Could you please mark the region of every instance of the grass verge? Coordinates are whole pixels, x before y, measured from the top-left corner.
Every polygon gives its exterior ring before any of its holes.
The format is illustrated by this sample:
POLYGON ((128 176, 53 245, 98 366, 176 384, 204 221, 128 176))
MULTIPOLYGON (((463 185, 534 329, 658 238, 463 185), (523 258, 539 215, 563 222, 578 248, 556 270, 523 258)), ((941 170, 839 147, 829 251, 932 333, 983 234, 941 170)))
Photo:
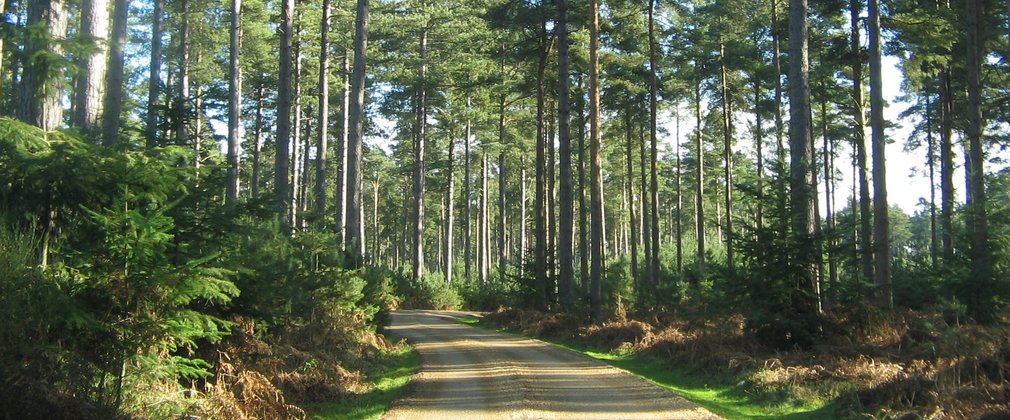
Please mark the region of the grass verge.
MULTIPOLYGON (((671 367, 669 363, 654 357, 642 355, 629 351, 609 350, 571 341, 547 337, 531 337, 602 361, 643 378, 657 385, 672 391, 720 416, 729 419, 804 419, 837 418, 840 414, 830 402, 814 398, 806 400, 802 405, 773 403, 747 392, 743 382, 747 377, 727 375, 719 376, 708 375, 682 368, 671 367)), ((479 319, 470 317, 457 318, 457 322, 508 333, 515 333, 493 323, 483 322, 479 319)))
POLYGON ((401 394, 409 382, 412 375, 417 371, 419 364, 419 354, 407 345, 401 345, 396 351, 392 353, 387 361, 368 374, 368 379, 372 386, 370 390, 353 398, 341 401, 306 405, 306 409, 309 418, 314 420, 345 419, 378 419, 401 394))

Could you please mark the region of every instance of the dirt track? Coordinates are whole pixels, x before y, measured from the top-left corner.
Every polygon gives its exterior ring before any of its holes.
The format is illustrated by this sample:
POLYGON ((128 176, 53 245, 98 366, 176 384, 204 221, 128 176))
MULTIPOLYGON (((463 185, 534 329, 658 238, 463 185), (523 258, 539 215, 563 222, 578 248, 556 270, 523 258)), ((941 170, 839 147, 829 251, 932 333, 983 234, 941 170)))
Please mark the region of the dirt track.
POLYGON ((422 365, 405 394, 383 418, 388 419, 585 419, 714 419, 718 417, 686 400, 626 372, 585 356, 538 341, 471 327, 457 322, 454 318, 468 314, 457 312, 432 311, 398 311, 393 313, 389 331, 393 336, 406 338, 421 355, 422 365))

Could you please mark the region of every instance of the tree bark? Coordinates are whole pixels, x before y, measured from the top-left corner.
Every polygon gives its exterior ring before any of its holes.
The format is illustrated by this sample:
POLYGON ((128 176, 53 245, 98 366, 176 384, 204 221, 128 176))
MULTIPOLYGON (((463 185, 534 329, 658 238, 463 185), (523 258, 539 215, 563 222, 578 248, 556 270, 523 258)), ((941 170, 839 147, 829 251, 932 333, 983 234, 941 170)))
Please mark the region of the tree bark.
POLYGON ((675 187, 677 199, 675 210, 675 230, 676 252, 676 267, 678 275, 683 273, 683 247, 682 222, 683 218, 682 209, 683 204, 682 173, 681 144, 681 137, 679 111, 679 103, 675 103, 674 112, 676 135, 675 149, 676 157, 675 187))
MULTIPOLYGON (((696 177, 695 206, 696 238, 696 261, 698 274, 697 278, 704 278, 706 269, 706 260, 704 196, 704 167, 705 153, 703 141, 701 103, 701 79, 696 79, 694 85, 696 129, 696 139, 695 143, 696 163, 695 173, 696 177)), ((694 282, 693 286, 698 286, 697 280, 693 280, 694 282)))
POLYGON ((114 144, 118 139, 123 100, 123 90, 125 83, 125 50, 127 39, 129 0, 113 0, 112 29, 110 37, 108 71, 106 75, 106 91, 102 125, 103 139, 104 144, 114 144))
POLYGON ((338 169, 337 188, 335 195, 336 221, 342 249, 346 248, 346 214, 348 171, 348 140, 351 129, 349 125, 350 91, 350 82, 351 72, 349 66, 350 50, 346 50, 342 62, 342 95, 341 139, 339 151, 340 155, 340 164, 338 169))
POLYGON ((880 30, 880 13, 879 0, 868 0, 868 29, 870 49, 870 78, 873 181, 874 196, 873 200, 874 214, 873 244, 874 254, 874 282, 877 289, 876 298, 879 307, 893 308, 891 278, 888 205, 887 198, 885 150, 886 146, 886 134, 884 130, 882 79, 882 44, 880 30))
POLYGON ((183 21, 179 36, 179 48, 178 91, 179 93, 174 108, 176 145, 181 146, 185 146, 189 141, 189 129, 188 124, 190 116, 189 106, 190 96, 190 76, 189 72, 190 62, 190 47, 189 0, 180 0, 181 4, 180 6, 183 21))
POLYGON ((861 4, 859 0, 850 0, 850 20, 852 63, 854 137, 853 140, 856 157, 856 166, 858 178, 859 194, 859 242, 858 246, 862 278, 867 281, 873 278, 872 231, 871 225, 872 215, 870 209, 869 175, 868 170, 865 131, 865 121, 863 103, 862 65, 863 61, 860 37, 860 20, 861 4))
POLYGON ((546 23, 542 24, 543 37, 537 71, 536 110, 537 127, 536 140, 536 181, 534 210, 535 214, 534 228, 535 232, 535 296, 534 303, 538 309, 546 309, 548 304, 547 275, 548 264, 547 255, 546 166, 546 147, 545 140, 546 136, 545 117, 545 75, 548 58, 548 48, 546 38, 546 23))
POLYGON ((418 90, 416 94, 414 159, 415 169, 413 182, 414 212, 414 219, 412 267, 413 279, 419 282, 425 272, 423 247, 424 237, 424 201, 426 172, 425 167, 425 149, 427 117, 426 106, 427 51, 428 33, 426 28, 421 31, 419 42, 420 61, 418 90))
POLYGON ((720 43, 720 77, 722 100, 723 122, 723 132, 724 188, 726 257, 729 275, 733 276, 735 272, 734 252, 732 244, 734 235, 733 228, 732 197, 733 185, 732 122, 728 83, 727 79, 728 75, 725 60, 725 45, 720 43))
POLYGON ((444 257, 444 271, 447 283, 452 283, 453 279, 453 257, 455 253, 454 240, 454 232, 455 198, 454 193, 455 147, 452 135, 448 137, 448 145, 447 167, 446 171, 447 179, 446 217, 444 257))
POLYGON ((977 286, 973 291, 969 307, 978 320, 989 321, 993 315, 989 305, 993 272, 992 251, 989 245, 984 172, 984 163, 985 155, 982 142, 984 123, 981 107, 982 100, 981 72, 986 49, 983 44, 984 23, 982 19, 984 7, 978 0, 966 0, 966 27, 967 31, 967 110, 968 124, 966 134, 969 147, 969 164, 966 168, 966 173, 970 187, 967 228, 971 246, 971 278, 977 286))
MULTIPOLYGON (((643 249, 644 253, 645 268, 647 275, 646 281, 642 284, 644 296, 652 296, 653 289, 652 266, 652 252, 654 245, 651 240, 652 236, 651 232, 657 230, 658 226, 653 226, 650 216, 650 195, 647 166, 649 161, 648 155, 646 151, 646 140, 644 134, 644 126, 640 130, 639 142, 640 178, 642 205, 642 212, 641 217, 643 249)), ((653 213, 659 209, 651 209, 653 213)))
POLYGON ((158 132, 159 122, 158 118, 162 86, 160 75, 162 64, 162 29, 164 0, 153 0, 151 50, 148 89, 148 98, 146 122, 147 147, 154 147, 158 146, 159 130, 158 132))
POLYGON ((108 45, 108 29, 109 23, 108 0, 83 0, 80 13, 81 23, 80 33, 87 37, 93 49, 78 57, 77 64, 79 71, 77 78, 73 106, 74 110, 72 124, 82 128, 85 132, 93 133, 100 127, 101 107, 103 98, 108 45))
POLYGON ((590 78, 589 86, 590 94, 590 137, 591 183, 591 208, 592 212, 591 235, 590 304, 590 318, 595 322, 601 321, 601 293, 603 262, 603 191, 600 122, 599 37, 599 7, 598 0, 590 0, 590 68, 589 72, 590 78))
MULTIPOLYGON (((472 213, 471 166, 471 149, 470 145, 471 139, 471 125, 470 118, 467 116, 464 133, 464 222, 463 220, 465 234, 464 243, 464 264, 465 280, 471 281, 471 272, 472 258, 471 251, 472 247, 471 238, 472 213)), ((467 96, 467 109, 469 110, 471 106, 471 100, 467 96)))
POLYGON ((364 246, 364 240, 361 223, 361 172, 363 141, 364 134, 363 129, 365 91, 368 9, 369 0, 357 0, 354 49, 354 58, 353 71, 351 79, 351 98, 349 116, 349 132, 347 152, 347 201, 345 213, 347 220, 344 236, 349 265, 353 267, 359 267, 363 258, 364 246))
POLYGON ((252 199, 259 199, 261 179, 261 161, 263 121, 264 101, 264 82, 260 80, 257 87, 257 98, 255 116, 254 141, 252 169, 251 190, 252 199))
POLYGON ((490 247, 489 242, 490 236, 489 229, 490 225, 489 214, 489 169, 487 147, 482 144, 481 151, 481 193, 479 239, 478 244, 479 250, 478 257, 479 255, 478 267, 481 284, 487 284, 489 277, 489 269, 490 259, 489 255, 490 247))
MULTIPOLYGON (((636 217, 635 206, 635 189, 633 183, 634 177, 633 143, 631 109, 630 108, 624 112, 626 177, 628 186, 626 190, 628 196, 626 199, 629 204, 629 222, 631 234, 630 249, 631 272, 635 292, 641 300, 646 297, 641 284, 638 261, 638 243, 641 237, 636 226, 639 222, 636 217)), ((644 170, 644 144, 640 147, 642 152, 641 161, 644 170)), ((648 224, 647 217, 643 215, 643 232, 648 224)), ((643 207, 647 206, 645 197, 642 196, 643 207)), ((644 244, 648 247, 648 237, 644 244)), ((645 175, 643 171, 642 176, 644 182, 645 175)), ((642 183, 643 191, 646 185, 642 183)), ((648 251, 646 257, 648 259, 648 251)))
POLYGON ((49 29, 46 37, 29 36, 24 48, 27 61, 22 72, 20 117, 25 122, 36 125, 46 131, 56 130, 62 122, 63 110, 60 101, 62 94, 62 83, 63 69, 54 65, 42 53, 47 51, 52 54, 59 55, 63 52, 59 41, 65 38, 67 26, 67 13, 65 0, 39 0, 28 3, 28 19, 26 24, 30 27, 43 26, 49 29))
POLYGON ((241 101, 241 78, 239 57, 241 45, 241 0, 232 0, 230 38, 229 71, 229 88, 230 98, 228 106, 228 142, 227 149, 228 171, 228 179, 226 195, 226 207, 232 209, 237 204, 239 189, 239 169, 240 165, 239 154, 240 140, 239 136, 241 101))
POLYGON ((574 209, 571 153, 570 100, 570 71, 569 54, 568 11, 567 0, 557 0, 558 18, 556 29, 558 35, 559 73, 558 100, 559 134, 559 198, 560 208, 558 253, 560 302, 563 309, 571 311, 574 305, 574 268, 573 253, 574 209))
POLYGON ((499 144, 501 148, 498 159, 498 180, 499 192, 498 207, 499 213, 497 231, 498 229, 498 256, 499 278, 503 283, 506 281, 506 268, 507 260, 506 253, 507 249, 506 245, 507 219, 506 221, 507 209, 507 202, 506 145, 507 140, 506 135, 506 105, 507 95, 504 94, 499 97, 499 113, 498 130, 499 144))
POLYGON ((953 215, 954 197, 953 174, 954 170, 952 141, 953 133, 953 91, 951 85, 951 72, 949 67, 945 67, 942 72, 940 106, 942 112, 940 132, 940 156, 941 200, 940 225, 942 246, 942 253, 945 263, 951 263, 954 257, 953 248, 953 215))
POLYGON ((789 133, 790 141, 790 198, 792 210, 792 231, 797 245, 795 249, 797 265, 794 269, 797 290, 793 302, 793 310, 802 313, 816 312, 816 297, 818 293, 814 268, 817 256, 813 251, 814 222, 812 189, 813 179, 813 151, 811 147, 810 95, 809 78, 807 0, 790 0, 790 68, 789 81, 790 125, 789 133))
POLYGON ((584 300, 589 294, 589 278, 588 221, 589 212, 587 211, 586 198, 585 149, 586 132, 585 102, 581 72, 578 79, 579 94, 578 99, 579 126, 578 133, 578 172, 579 190, 578 194, 579 204, 579 247, 581 294, 584 300))
POLYGON ((315 196, 314 212, 319 221, 322 226, 326 209, 326 190, 328 158, 329 114, 329 78, 330 56, 329 52, 330 46, 329 37, 331 13, 331 0, 323 0, 320 30, 320 46, 318 96, 317 145, 314 192, 315 196))
POLYGON ((657 0, 650 0, 648 13, 649 25, 650 96, 650 146, 651 150, 650 159, 650 190, 649 197, 651 212, 651 254, 649 258, 649 288, 655 294, 658 285, 659 273, 659 258, 660 236, 658 190, 658 156, 657 115, 658 97, 657 54, 654 11, 657 0))

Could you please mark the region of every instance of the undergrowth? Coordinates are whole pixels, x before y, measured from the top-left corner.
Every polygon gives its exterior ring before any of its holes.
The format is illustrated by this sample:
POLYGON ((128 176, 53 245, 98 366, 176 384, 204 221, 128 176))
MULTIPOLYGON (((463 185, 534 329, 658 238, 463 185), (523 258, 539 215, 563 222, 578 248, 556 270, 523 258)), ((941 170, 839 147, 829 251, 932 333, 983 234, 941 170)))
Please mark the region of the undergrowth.
POLYGON ((777 350, 764 346, 747 327, 742 315, 734 315, 642 321, 636 320, 617 320, 596 325, 587 324, 570 315, 510 309, 487 314, 480 323, 540 338, 575 350, 637 374, 682 395, 716 413, 729 418, 777 417, 788 418, 845 418, 878 417, 1005 418, 1010 415, 1010 346, 1007 326, 987 327, 946 323, 942 313, 904 312, 857 321, 836 315, 830 322, 834 325, 858 325, 850 329, 836 328, 810 349, 777 350))

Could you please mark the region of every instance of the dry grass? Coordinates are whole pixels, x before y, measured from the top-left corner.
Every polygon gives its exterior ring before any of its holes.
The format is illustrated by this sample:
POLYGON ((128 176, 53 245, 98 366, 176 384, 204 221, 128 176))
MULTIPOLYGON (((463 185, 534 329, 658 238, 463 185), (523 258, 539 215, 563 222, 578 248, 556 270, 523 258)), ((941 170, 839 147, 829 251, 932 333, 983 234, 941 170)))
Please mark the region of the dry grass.
POLYGON ((813 399, 836 401, 839 413, 857 416, 871 415, 892 418, 1010 418, 1010 329, 1007 325, 990 327, 952 322, 939 314, 907 311, 878 316, 857 311, 830 313, 823 337, 813 348, 778 351, 761 345, 748 329, 743 315, 668 319, 652 318, 650 322, 618 320, 597 325, 583 325, 571 316, 524 310, 500 310, 484 318, 507 328, 536 336, 573 340, 589 345, 653 356, 669 362, 671 366, 685 367, 702 373, 736 377, 745 392, 771 404, 795 403, 813 399))

